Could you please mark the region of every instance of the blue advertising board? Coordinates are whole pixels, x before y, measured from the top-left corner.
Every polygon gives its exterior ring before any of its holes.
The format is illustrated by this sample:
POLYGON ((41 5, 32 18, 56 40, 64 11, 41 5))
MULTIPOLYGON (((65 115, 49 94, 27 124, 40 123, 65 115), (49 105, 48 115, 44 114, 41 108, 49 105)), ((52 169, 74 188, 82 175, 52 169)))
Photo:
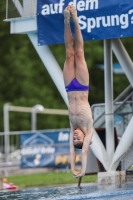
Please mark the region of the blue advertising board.
MULTIPOLYGON (((133 36, 133 1, 131 0, 74 0, 38 0, 37 7, 37 14, 38 36, 38 45, 55 44, 64 43, 64 11, 65 7, 69 4, 73 4, 76 8, 78 13, 78 17, 80 28, 82 32, 83 38, 85 40, 98 40, 116 38, 126 37, 133 36)), ((73 23, 71 19, 72 34, 73 32, 73 23)))
MULTIPOLYGON (((47 167, 64 167, 69 165, 70 164, 69 153, 70 152, 69 147, 69 140, 70 130, 68 129, 62 129, 58 130, 38 131, 34 133, 30 133, 22 134, 20 137, 21 151, 21 168, 28 168, 47 167)), ((78 156, 79 160, 77 160, 77 162, 79 161, 80 162, 80 156, 78 156)))

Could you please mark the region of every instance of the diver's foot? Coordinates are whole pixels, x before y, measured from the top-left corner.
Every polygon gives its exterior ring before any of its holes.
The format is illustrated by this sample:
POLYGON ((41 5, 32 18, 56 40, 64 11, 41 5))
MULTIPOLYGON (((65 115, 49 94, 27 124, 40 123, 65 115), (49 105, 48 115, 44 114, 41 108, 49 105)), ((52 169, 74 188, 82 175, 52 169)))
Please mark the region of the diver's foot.
POLYGON ((70 14, 73 20, 74 21, 78 19, 77 16, 77 11, 75 7, 76 6, 71 5, 70 8, 70 14))
POLYGON ((70 22, 71 15, 70 14, 70 5, 66 7, 64 11, 64 21, 68 23, 69 22, 70 22))

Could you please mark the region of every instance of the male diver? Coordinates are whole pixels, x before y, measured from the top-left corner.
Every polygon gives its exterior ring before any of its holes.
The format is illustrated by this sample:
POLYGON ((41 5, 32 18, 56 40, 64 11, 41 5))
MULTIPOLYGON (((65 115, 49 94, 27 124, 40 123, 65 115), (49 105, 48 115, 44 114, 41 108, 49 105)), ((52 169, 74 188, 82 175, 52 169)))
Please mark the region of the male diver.
POLYGON ((71 131, 70 132, 70 155, 71 169, 73 174, 75 178, 81 177, 85 175, 86 168, 87 162, 88 151, 94 129, 93 128, 93 121, 90 106, 88 102, 89 84, 89 75, 88 70, 84 56, 84 46, 82 36, 78 22, 77 11, 73 5, 68 5, 64 11, 64 35, 66 51, 66 60, 64 66, 63 74, 65 86, 67 92, 69 104, 68 109, 70 124, 71 131), (76 152, 75 148, 82 149, 82 163, 81 170, 77 171, 75 166, 76 158, 76 152), (72 19, 74 23, 74 39, 72 36, 70 25, 70 19, 72 19))

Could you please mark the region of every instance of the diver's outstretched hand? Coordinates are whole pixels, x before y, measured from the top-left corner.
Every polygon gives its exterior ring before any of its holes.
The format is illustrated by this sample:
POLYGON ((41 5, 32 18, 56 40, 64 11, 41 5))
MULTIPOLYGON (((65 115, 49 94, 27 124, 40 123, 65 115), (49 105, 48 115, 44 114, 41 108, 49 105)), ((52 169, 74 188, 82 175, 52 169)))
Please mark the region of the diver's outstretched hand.
POLYGON ((79 175, 79 171, 73 170, 72 171, 73 175, 76 176, 77 176, 78 173, 79 175))
POLYGON ((73 176, 75 178, 80 178, 84 176, 86 174, 84 173, 79 172, 78 174, 73 176))

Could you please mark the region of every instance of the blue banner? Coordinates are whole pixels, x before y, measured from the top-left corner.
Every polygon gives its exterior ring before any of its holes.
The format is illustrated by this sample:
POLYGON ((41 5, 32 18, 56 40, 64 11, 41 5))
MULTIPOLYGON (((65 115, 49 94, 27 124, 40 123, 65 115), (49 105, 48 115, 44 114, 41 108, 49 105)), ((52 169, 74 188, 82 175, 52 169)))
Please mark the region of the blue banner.
MULTIPOLYGON (((37 13, 38 35, 38 45, 55 44, 64 43, 64 11, 65 7, 69 4, 74 4, 77 10, 79 23, 82 33, 84 40, 98 40, 116 38, 126 37, 133 36, 133 1, 131 0, 73 0, 38 0, 37 9, 37 13)), ((73 22, 71 22, 72 30, 73 33, 73 22)))
MULTIPOLYGON (((70 165, 69 152, 70 152, 69 141, 70 130, 68 129, 59 130, 39 131, 33 133, 28 133, 20 135, 21 153, 21 168, 28 168, 47 167, 65 167, 70 165)), ((78 155, 78 158, 77 163, 80 163, 80 155, 78 155)))

